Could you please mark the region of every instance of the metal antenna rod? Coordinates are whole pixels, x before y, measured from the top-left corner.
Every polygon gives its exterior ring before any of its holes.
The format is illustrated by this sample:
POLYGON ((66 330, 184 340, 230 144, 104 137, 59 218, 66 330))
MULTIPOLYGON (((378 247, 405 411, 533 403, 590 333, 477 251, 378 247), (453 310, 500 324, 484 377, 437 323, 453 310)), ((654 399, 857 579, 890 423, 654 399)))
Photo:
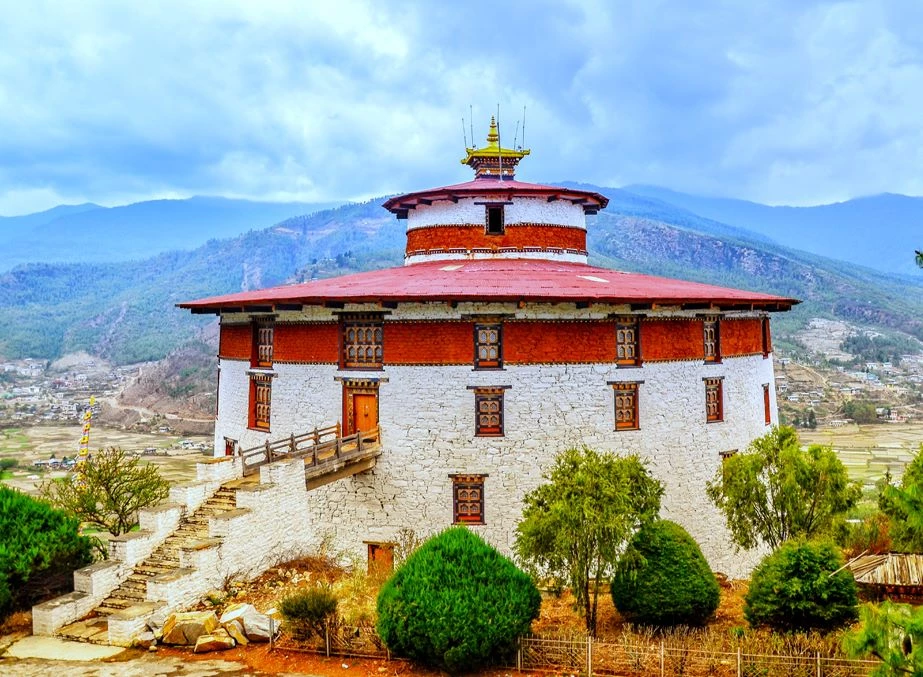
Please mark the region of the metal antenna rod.
POLYGON ((514 140, 513 149, 517 148, 517 142, 519 130, 520 121, 518 120, 517 119, 516 132, 514 136, 514 140))
POLYGON ((466 131, 464 125, 464 117, 461 118, 461 123, 463 132, 464 144, 464 145, 467 150, 467 136, 466 131))
POLYGON ((523 108, 522 127, 523 134, 522 143, 523 147, 525 147, 525 121, 526 107, 524 104, 523 108))
POLYGON ((500 105, 498 102, 497 107, 497 120, 498 138, 498 149, 499 171, 499 179, 502 180, 503 178, 502 163, 502 147, 500 133, 500 105))

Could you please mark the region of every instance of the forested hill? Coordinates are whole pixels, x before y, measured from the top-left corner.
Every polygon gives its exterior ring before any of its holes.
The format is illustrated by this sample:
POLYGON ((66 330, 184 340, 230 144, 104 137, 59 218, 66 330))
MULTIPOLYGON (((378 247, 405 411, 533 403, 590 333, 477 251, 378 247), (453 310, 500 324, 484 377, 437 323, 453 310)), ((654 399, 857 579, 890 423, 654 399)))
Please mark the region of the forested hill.
MULTIPOLYGON (((210 319, 176 309, 174 303, 199 297, 402 264, 405 222, 398 221, 375 200, 285 220, 273 227, 222 240, 214 240, 191 251, 171 252, 137 261, 112 264, 29 264, 0 275, 0 356, 52 357, 83 349, 122 364, 160 358, 191 337, 210 319)), ((656 202, 621 193, 589 224, 591 261, 599 265, 793 296, 806 300, 783 320, 782 328, 815 316, 839 317, 862 324, 891 327, 923 338, 923 286, 832 260, 784 248, 676 207, 658 208, 656 202)))

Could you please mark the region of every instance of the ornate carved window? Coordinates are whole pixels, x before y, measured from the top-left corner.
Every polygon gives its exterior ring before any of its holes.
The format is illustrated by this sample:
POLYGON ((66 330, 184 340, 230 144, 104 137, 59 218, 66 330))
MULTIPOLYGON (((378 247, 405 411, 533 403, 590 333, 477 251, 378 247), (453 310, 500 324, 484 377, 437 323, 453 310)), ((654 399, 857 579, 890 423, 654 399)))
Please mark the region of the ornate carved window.
POLYGON ((706 401, 706 422, 718 422, 723 421, 723 378, 704 378, 706 401))
POLYGON ((638 383, 613 383, 615 399, 615 430, 635 430, 639 428, 638 409, 638 383))
POLYGON ((717 318, 706 318, 703 323, 704 358, 706 362, 720 362, 720 325, 717 318))
POLYGON ((475 325, 474 339, 475 343, 475 368, 502 368, 502 325, 498 323, 484 323, 475 325))
POLYGON ((637 318, 628 317, 618 318, 616 325, 616 361, 619 366, 635 366, 640 365, 639 323, 637 318))
POLYGON ((453 523, 484 524, 484 475, 454 475, 453 480, 453 523))
POLYGON ((763 390, 764 418, 765 425, 771 425, 771 415, 770 392, 770 388, 769 384, 763 384, 762 388, 763 390))
POLYGON ((504 432, 503 421, 503 406, 504 388, 475 388, 475 414, 476 436, 503 436, 504 432))
POLYGON ((248 428, 269 431, 270 427, 271 407, 271 376, 259 374, 250 374, 250 383, 249 414, 248 428))
POLYGON ((251 365, 255 367, 272 367, 273 361, 273 349, 274 325, 272 321, 259 321, 253 323, 253 348, 251 365))
POLYGON ((381 315, 370 315, 358 316, 344 317, 342 323, 342 359, 344 368, 355 368, 378 369, 382 367, 383 349, 383 321, 381 315))

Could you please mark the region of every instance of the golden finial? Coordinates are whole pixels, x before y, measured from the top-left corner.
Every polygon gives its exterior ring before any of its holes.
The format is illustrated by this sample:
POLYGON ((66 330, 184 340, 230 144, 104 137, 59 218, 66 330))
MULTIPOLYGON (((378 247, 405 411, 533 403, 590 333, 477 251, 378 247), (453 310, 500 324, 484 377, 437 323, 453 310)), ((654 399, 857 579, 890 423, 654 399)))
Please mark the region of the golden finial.
POLYGON ((491 118, 488 135, 487 136, 488 147, 494 148, 498 148, 499 138, 499 132, 497 124, 494 116, 491 116, 491 118))

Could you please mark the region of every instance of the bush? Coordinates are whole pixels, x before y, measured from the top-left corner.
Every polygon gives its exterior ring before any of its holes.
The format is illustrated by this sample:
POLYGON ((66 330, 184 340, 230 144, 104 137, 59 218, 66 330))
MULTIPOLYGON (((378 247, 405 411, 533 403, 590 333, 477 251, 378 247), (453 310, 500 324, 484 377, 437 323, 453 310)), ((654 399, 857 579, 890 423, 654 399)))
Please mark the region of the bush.
POLYGON ((659 520, 642 528, 636 533, 620 561, 611 585, 612 600, 619 613, 630 622, 653 626, 701 625, 713 614, 720 600, 720 593, 717 581, 695 540, 678 524, 665 520, 659 520))
POLYGON ((764 558, 752 574, 749 590, 745 598, 744 616, 752 627, 764 626, 782 630, 827 630, 850 623, 857 618, 857 588, 851 571, 841 568, 845 564, 842 556, 833 544, 795 540, 784 543, 778 550, 764 558))
POLYGON ((454 673, 473 670, 495 655, 510 651, 515 645, 517 637, 527 632, 540 607, 540 595, 532 580, 499 552, 465 527, 454 527, 441 532, 418 548, 384 585, 378 596, 378 633, 392 652, 454 673))
POLYGON ((287 627, 294 637, 301 639, 307 639, 313 634, 324 637, 325 625, 329 618, 335 614, 338 601, 328 586, 318 585, 311 588, 295 592, 283 599, 280 604, 279 610, 285 621, 287 627))
POLYGON ((92 539, 79 535, 79 520, 23 493, 0 485, 0 620, 14 610, 25 608, 47 597, 71 589, 73 571, 91 562, 94 545, 92 539))

